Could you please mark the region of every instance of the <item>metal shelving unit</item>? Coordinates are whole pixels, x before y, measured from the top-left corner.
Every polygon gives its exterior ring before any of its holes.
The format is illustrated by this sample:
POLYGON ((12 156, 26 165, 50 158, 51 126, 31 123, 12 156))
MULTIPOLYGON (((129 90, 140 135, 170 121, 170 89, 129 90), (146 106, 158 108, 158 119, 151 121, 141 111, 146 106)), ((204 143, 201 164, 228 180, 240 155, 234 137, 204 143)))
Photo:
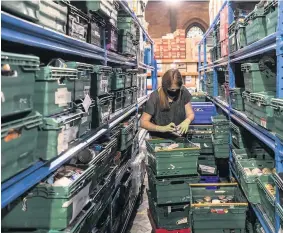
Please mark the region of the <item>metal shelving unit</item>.
MULTIPOLYGON (((137 60, 123 56, 119 54, 108 51, 105 47, 103 48, 81 41, 60 33, 35 24, 1 11, 1 38, 6 41, 51 51, 61 53, 83 57, 97 61, 107 65, 107 62, 130 67, 143 69, 144 72, 151 71, 153 80, 157 80, 156 74, 152 65, 147 65, 142 62, 137 63, 137 60)), ((91 131, 90 133, 74 142, 71 148, 51 161, 40 161, 17 175, 2 183, 1 190, 2 197, 1 202, 1 207, 4 208, 58 168, 68 161, 80 151, 88 146, 115 126, 132 113, 138 110, 139 106, 143 105, 147 100, 147 95, 138 99, 138 103, 127 108, 118 113, 112 114, 107 128, 91 131)), ((119 1, 120 5, 136 22, 140 27, 144 35, 144 41, 151 43, 152 53, 153 54, 153 42, 141 24, 139 20, 124 1, 119 1)), ((155 64, 152 56, 151 64, 155 64)))
MULTIPOLYGON (((233 11, 232 0, 226 0, 220 10, 213 22, 205 34, 198 47, 199 55, 199 80, 205 82, 206 80, 205 70, 213 70, 214 74, 213 92, 214 96, 208 96, 209 99, 222 109, 228 116, 250 132, 274 151, 275 157, 275 161, 277 173, 283 173, 283 142, 271 132, 263 128, 252 121, 243 113, 232 108, 231 105, 221 100, 218 95, 217 67, 227 67, 229 78, 229 88, 235 88, 235 76, 233 68, 236 62, 239 62, 245 59, 261 54, 272 51, 276 52, 277 60, 277 73, 276 98, 283 98, 283 20, 283 1, 278 1, 278 25, 277 32, 262 39, 237 51, 228 55, 228 56, 210 64, 207 64, 206 49, 206 39, 214 29, 220 18, 220 12, 228 5, 228 23, 231 24, 234 18, 233 11), (204 52, 204 63, 201 62, 201 52, 204 52)), ((275 213, 276 219, 275 227, 271 225, 263 208, 259 205, 251 205, 254 210, 266 233, 280 233, 280 219, 277 213, 275 213)), ((279 203, 279 191, 277 186, 276 199, 276 203, 279 203)), ((238 178, 233 170, 231 165, 230 167, 231 172, 236 179, 238 178)))

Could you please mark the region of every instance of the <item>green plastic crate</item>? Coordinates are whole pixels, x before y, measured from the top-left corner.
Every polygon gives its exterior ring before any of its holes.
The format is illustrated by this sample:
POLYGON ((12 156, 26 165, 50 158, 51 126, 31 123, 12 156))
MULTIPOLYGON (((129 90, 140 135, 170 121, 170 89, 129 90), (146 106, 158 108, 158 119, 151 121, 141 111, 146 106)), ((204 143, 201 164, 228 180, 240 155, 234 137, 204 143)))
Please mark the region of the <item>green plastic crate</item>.
POLYGON ((186 228, 190 228, 190 220, 189 215, 190 205, 186 204, 171 205, 163 206, 158 206, 153 200, 150 192, 148 191, 147 190, 148 197, 149 209, 152 217, 158 228, 162 228, 170 230, 182 229, 186 228))
POLYGON ((86 95, 90 95, 90 91, 91 79, 93 75, 94 72, 93 65, 88 64, 84 63, 76 62, 66 62, 67 67, 70 68, 79 70, 77 75, 78 79, 76 81, 75 79, 74 96, 74 100, 77 100, 84 99, 86 95))
POLYGON ((242 97, 242 94, 244 90, 244 88, 230 88, 229 91, 230 99, 232 108, 240 111, 244 111, 244 101, 242 97))
POLYGON ((120 29, 118 36, 118 51, 122 54, 128 56, 134 56, 136 55, 136 51, 135 46, 133 39, 133 35, 131 33, 123 31, 122 33, 120 29))
POLYGON ((236 230, 245 229, 246 215, 248 208, 248 203, 247 201, 241 192, 239 187, 237 184, 229 183, 231 184, 222 183, 220 184, 210 184, 214 186, 212 187, 217 187, 217 189, 207 189, 208 184, 204 184, 190 185, 191 191, 191 200, 192 200, 190 213, 191 211, 194 232, 216 232, 221 229, 222 230, 218 232, 223 232, 222 228, 223 229, 234 229, 236 230), (205 204, 198 204, 197 201, 202 200, 205 196, 209 196, 213 199, 218 199, 219 195, 229 196, 233 197, 232 203, 220 204, 213 204, 209 203, 205 204))
POLYGON ((124 90, 124 98, 123 107, 125 108, 129 107, 132 103, 133 99, 133 93, 131 89, 128 89, 124 90))
POLYGON ((272 175, 263 175, 259 177, 258 176, 257 183, 259 187, 259 194, 261 202, 261 206, 262 206, 269 219, 274 226, 275 224, 275 196, 268 191, 266 187, 266 184, 272 184, 275 189, 276 187, 275 183, 272 177, 272 175))
POLYGON ((83 11, 87 13, 88 12, 95 12, 104 18, 104 17, 109 18, 111 17, 111 13, 114 9, 114 6, 110 4, 112 3, 111 2, 106 0, 98 0, 96 1, 73 1, 72 4, 73 4, 83 11))
POLYGON ((231 23, 228 30, 229 38, 229 49, 230 53, 232 53, 236 51, 237 51, 237 47, 236 34, 236 28, 237 22, 235 21, 233 21, 232 24, 231 23))
POLYGON ((206 84, 206 91, 209 96, 214 96, 214 89, 212 85, 210 85, 206 84))
POLYGON ((281 229, 283 226, 283 207, 278 203, 276 203, 275 210, 276 208, 276 212, 279 216, 281 223, 281 229))
POLYGON ((79 128, 78 137, 80 137, 89 132, 91 129, 92 115, 93 109, 95 106, 95 104, 93 100, 87 112, 83 109, 85 108, 80 108, 81 114, 81 121, 79 125, 79 128))
POLYGON ((23 1, 11 1, 7 0, 1 2, 1 7, 3 10, 11 13, 22 18, 24 18, 31 21, 36 22, 40 19, 38 19, 39 15, 39 9, 40 1, 25 0, 23 1))
POLYGON ((45 160, 49 160, 56 157, 64 151, 68 150, 71 144, 74 140, 78 138, 78 134, 82 116, 82 111, 78 110, 73 113, 64 113, 58 116, 50 117, 45 117, 43 120, 43 124, 40 129, 39 134, 37 146, 37 152, 39 157, 45 160))
POLYGON ((244 102, 244 107, 246 116, 250 119, 253 120, 254 116, 253 115, 253 103, 251 98, 250 93, 249 93, 245 91, 242 94, 242 95, 244 102))
POLYGON ((281 99, 277 99, 273 98, 272 100, 271 98, 271 107, 273 108, 274 130, 275 131, 277 136, 282 140, 283 140, 283 124, 282 126, 283 118, 283 100, 281 99))
POLYGON ((17 204, 12 210, 8 212, 2 220, 2 226, 5 228, 27 228, 50 229, 58 230, 65 229, 77 216, 82 210, 89 200, 89 193, 91 184, 91 180, 95 170, 95 166, 77 165, 76 167, 83 169, 84 171, 77 179, 67 186, 53 186, 46 181, 39 184, 28 193, 23 199, 19 199, 17 204))
POLYGON ((236 34, 237 48, 240 49, 244 48, 247 44, 246 33, 246 27, 244 23, 238 21, 236 28, 236 34))
POLYGON ((207 156, 201 155, 198 159, 198 171, 200 175, 217 175, 217 166, 216 164, 214 155, 205 155, 207 156))
POLYGON ((203 92, 196 92, 192 93, 191 103, 192 102, 206 102, 206 94, 203 92))
POLYGON ((126 77, 125 71, 124 73, 121 68, 112 68, 113 72, 111 76, 111 90, 116 90, 123 89, 125 85, 125 81, 126 77))
POLYGON ((189 184, 192 183, 198 183, 200 179, 199 177, 179 177, 173 178, 175 177, 164 179, 160 179, 156 178, 153 172, 150 167, 147 167, 148 180, 149 184, 149 189, 151 193, 151 196, 156 203, 158 205, 188 203, 190 202, 190 191, 189 184))
MULTIPOLYGON (((36 73, 39 69, 39 57, 25 55, 12 53, 1 52, 1 69, 2 77, 1 82, 2 86, 1 95, 1 117, 5 117, 25 112, 29 112, 33 110, 35 77, 36 73)), ((3 1, 2 4, 3 7, 3 2, 5 3, 9 1, 3 1)), ((10 1, 6 4, 10 5, 10 1)), ((20 5, 24 5, 23 3, 20 5)))
POLYGON ((113 96, 111 95, 106 95, 108 96, 103 96, 97 97, 96 104, 94 110, 92 114, 92 128, 95 129, 99 127, 101 127, 107 124, 110 118, 110 116, 112 109, 113 96))
POLYGON ((124 85, 125 90, 126 88, 130 88, 131 87, 132 79, 132 75, 130 71, 129 73, 127 69, 126 71, 124 85))
POLYGON ((177 176, 186 175, 193 175, 197 174, 197 160, 200 153, 200 148, 199 148, 189 141, 183 138, 180 138, 175 140, 157 139, 147 140, 146 144, 148 155, 148 159, 149 165, 157 177, 165 177, 179 175, 177 176), (161 146, 159 145, 163 143, 170 144, 177 143, 179 144, 179 148, 171 150, 159 150, 155 151, 156 147, 161 146))
POLYGON ((265 233, 265 231, 261 224, 259 224, 259 223, 255 225, 255 233, 265 233))
POLYGON ((35 112, 21 119, 14 120, 7 122, 2 121, 1 130, 1 154, 2 152, 1 167, 2 171, 1 182, 11 177, 21 171, 27 168, 39 159, 35 154, 38 137, 38 129, 42 122, 42 117, 39 113, 35 112))
POLYGON ((260 65, 260 63, 243 63, 245 64, 241 64, 241 69, 243 72, 244 76, 245 90, 252 93, 258 92, 269 91, 276 91, 276 75, 271 69, 267 68, 261 70, 260 65))
POLYGON ((39 12, 38 19, 39 19, 38 23, 43 26, 51 29, 55 30, 64 34, 66 34, 67 23, 68 17, 68 6, 62 1, 58 1, 40 0, 39 7, 39 12))
POLYGON ((117 23, 117 27, 119 30, 123 30, 126 33, 130 33, 131 35, 136 37, 137 31, 138 31, 137 26, 133 18, 131 17, 118 17, 117 23))
POLYGON ((277 32, 278 18, 278 0, 272 0, 266 5, 264 11, 266 18, 266 23, 267 35, 270 35, 276 32, 277 32))
POLYGON ((261 92, 259 93, 251 93, 250 95, 253 102, 253 113, 254 117, 253 118, 256 123, 265 128, 273 131, 274 125, 273 109, 271 106, 271 99, 275 97, 276 92, 261 92))
POLYGON ((71 103, 74 99, 74 84, 77 77, 77 70, 68 68, 61 68, 49 66, 45 66, 40 68, 40 72, 36 75, 35 90, 34 102, 35 110, 39 111, 43 116, 48 116, 60 113, 67 110, 71 108, 71 103))
POLYGON ((112 68, 108 66, 97 65, 93 65, 94 73, 92 74, 91 83, 91 94, 92 98, 96 98, 98 96, 105 95, 109 93, 110 91, 110 86, 111 82, 110 82, 112 70, 112 68))
POLYGON ((207 134, 194 134, 192 135, 188 134, 186 138, 200 148, 200 154, 212 154, 214 153, 212 139, 211 140, 211 135, 207 134))
POLYGON ((190 125, 189 129, 188 130, 188 135, 195 134, 199 135, 204 134, 212 134, 213 132, 213 126, 211 125, 190 125))
POLYGON ((274 161, 250 159, 247 160, 243 159, 237 161, 237 166, 239 170, 239 175, 241 186, 248 199, 251 203, 256 204, 261 203, 258 186, 256 182, 257 176, 255 175, 247 175, 247 174, 244 168, 254 169, 255 168, 261 168, 259 169, 268 168, 273 168, 274 166, 274 161))
POLYGON ((218 116, 213 116, 211 117, 213 128, 213 133, 214 139, 226 139, 227 142, 229 139, 229 120, 223 115, 216 115, 218 116))
POLYGON ((132 105, 137 103, 138 99, 138 89, 139 88, 135 87, 131 89, 132 93, 132 102, 131 103, 132 105))
POLYGON ((112 113, 116 113, 114 112, 121 110, 123 107, 124 92, 125 91, 122 90, 118 91, 112 92, 113 96, 112 113))
POLYGON ((230 123, 230 128, 232 137, 232 141, 235 146, 240 149, 242 149, 246 147, 246 143, 242 136, 244 135, 245 131, 241 128, 231 122, 230 123))
POLYGON ((120 146, 120 150, 123 151, 127 149, 130 145, 132 145, 135 134, 134 129, 135 131, 135 123, 133 122, 128 125, 124 127, 121 128, 121 133, 120 146))
POLYGON ((266 23, 266 18, 264 14, 264 8, 255 8, 255 10, 250 13, 246 18, 245 21, 246 27, 246 31, 247 45, 251 44, 262 39, 267 36, 266 23))
POLYGON ((207 71, 209 72, 205 72, 206 76, 206 80, 207 84, 213 84, 214 82, 214 75, 213 71, 207 71))
POLYGON ((214 152, 215 158, 229 158, 229 155, 230 149, 228 140, 226 138, 224 139, 216 139, 215 140, 214 135, 212 135, 212 142, 214 146, 214 152))

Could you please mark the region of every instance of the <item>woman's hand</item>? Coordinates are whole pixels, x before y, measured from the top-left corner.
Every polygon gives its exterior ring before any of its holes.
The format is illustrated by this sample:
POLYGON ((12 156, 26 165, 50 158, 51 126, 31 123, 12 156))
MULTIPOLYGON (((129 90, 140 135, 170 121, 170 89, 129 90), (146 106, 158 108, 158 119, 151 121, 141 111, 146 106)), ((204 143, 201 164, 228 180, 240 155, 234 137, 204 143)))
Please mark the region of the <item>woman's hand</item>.
POLYGON ((156 126, 156 131, 159 132, 165 133, 166 132, 171 132, 175 131, 176 127, 176 126, 172 121, 171 123, 165 126, 156 126))
POLYGON ((181 135, 182 134, 186 134, 188 132, 189 126, 191 122, 190 119, 185 119, 187 120, 184 120, 181 124, 177 126, 177 128, 181 135))

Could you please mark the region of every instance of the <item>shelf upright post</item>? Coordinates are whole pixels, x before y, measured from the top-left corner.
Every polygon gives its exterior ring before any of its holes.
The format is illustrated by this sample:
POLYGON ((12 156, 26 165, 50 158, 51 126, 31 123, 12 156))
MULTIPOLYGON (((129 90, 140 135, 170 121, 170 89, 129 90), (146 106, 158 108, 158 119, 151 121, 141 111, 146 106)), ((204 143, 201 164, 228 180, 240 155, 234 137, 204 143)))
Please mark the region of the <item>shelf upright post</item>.
POLYGON ((106 40, 106 35, 105 31, 106 33, 106 28, 104 27, 102 31, 103 44, 104 52, 104 64, 106 67, 107 63, 107 55, 106 40))
POLYGON ((198 45, 198 68, 199 76, 198 74, 199 83, 198 81, 199 85, 199 90, 204 91, 201 84, 202 83, 201 80, 202 82, 201 77, 201 56, 200 58, 201 52, 201 43, 202 43, 201 41, 198 45))
POLYGON ((276 94, 277 98, 283 98, 283 26, 282 28, 283 22, 283 1, 278 1, 278 17, 277 36, 277 46, 276 44, 277 50, 277 84, 276 89, 277 87, 276 94))
POLYGON ((213 67, 213 97, 217 97, 218 95, 218 77, 217 68, 215 67, 213 67))
POLYGON ((157 88, 157 64, 154 58, 154 45, 155 44, 151 43, 151 64, 152 64, 154 68, 153 72, 152 70, 151 72, 152 78, 151 76, 152 82, 152 90, 156 90, 157 88))
POLYGON ((204 61, 203 64, 205 68, 207 65, 207 38, 205 38, 204 41, 204 61))

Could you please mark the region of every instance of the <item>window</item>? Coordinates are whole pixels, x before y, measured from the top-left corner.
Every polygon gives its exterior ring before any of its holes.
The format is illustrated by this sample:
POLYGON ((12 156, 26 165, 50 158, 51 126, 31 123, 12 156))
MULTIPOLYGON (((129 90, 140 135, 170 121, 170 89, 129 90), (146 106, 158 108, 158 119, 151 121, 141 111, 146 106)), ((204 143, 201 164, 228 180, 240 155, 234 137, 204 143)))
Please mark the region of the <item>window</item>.
POLYGON ((185 37, 189 38, 198 37, 203 35, 204 33, 204 32, 201 27, 200 27, 197 25, 192 25, 188 28, 187 32, 187 36, 185 37))

